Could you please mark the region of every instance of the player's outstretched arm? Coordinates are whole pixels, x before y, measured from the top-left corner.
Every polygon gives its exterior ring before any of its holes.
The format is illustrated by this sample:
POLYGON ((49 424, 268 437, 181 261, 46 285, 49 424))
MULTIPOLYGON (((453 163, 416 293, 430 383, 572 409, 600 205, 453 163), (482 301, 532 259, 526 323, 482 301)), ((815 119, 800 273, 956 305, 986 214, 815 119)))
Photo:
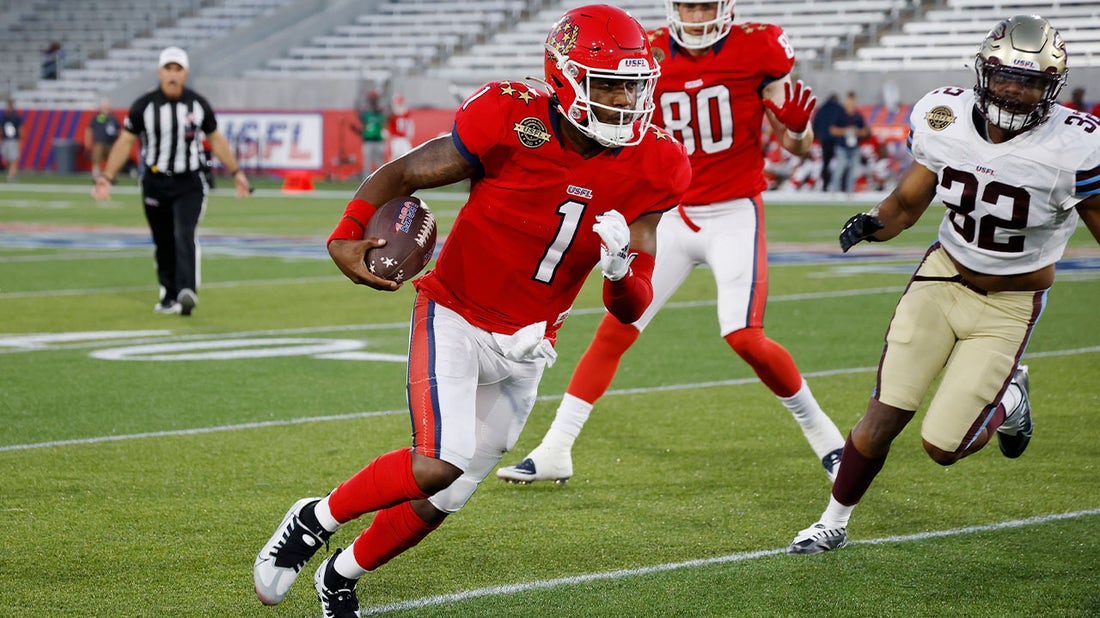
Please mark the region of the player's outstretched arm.
POLYGON ((354 283, 385 291, 392 291, 401 287, 398 283, 378 277, 369 271, 364 261, 368 249, 385 244, 381 239, 364 239, 365 225, 377 207, 396 197, 414 194, 416 190, 447 185, 472 177, 476 170, 459 152, 448 135, 430 140, 399 158, 384 165, 362 183, 345 209, 343 216, 330 236, 327 245, 330 256, 344 275, 354 283))
POLYGON ((802 156, 809 152, 814 140, 814 135, 810 122, 817 100, 811 89, 800 80, 792 84, 789 75, 766 86, 762 93, 764 106, 767 111, 766 116, 775 136, 779 136, 781 146, 793 155, 802 156))
POLYGON ((937 177, 932 171, 918 163, 913 162, 902 175, 893 191, 882 201, 868 212, 855 215, 847 221, 840 235, 839 239, 842 251, 847 252, 850 247, 862 241, 884 241, 892 239, 919 220, 935 196, 937 177))

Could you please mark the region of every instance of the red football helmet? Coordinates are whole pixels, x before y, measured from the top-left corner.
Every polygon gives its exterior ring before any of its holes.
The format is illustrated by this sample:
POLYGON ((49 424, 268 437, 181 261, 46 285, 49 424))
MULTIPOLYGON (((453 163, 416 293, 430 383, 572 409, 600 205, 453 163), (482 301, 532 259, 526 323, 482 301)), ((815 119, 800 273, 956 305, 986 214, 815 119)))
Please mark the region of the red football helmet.
POLYGON ((552 95, 556 98, 557 108, 569 122, 582 132, 604 146, 627 146, 639 143, 649 127, 654 109, 653 92, 660 72, 651 50, 645 30, 634 18, 621 9, 607 5, 590 5, 567 11, 551 29, 546 41, 545 75, 552 95), (612 105, 607 99, 617 97, 623 105, 612 105))

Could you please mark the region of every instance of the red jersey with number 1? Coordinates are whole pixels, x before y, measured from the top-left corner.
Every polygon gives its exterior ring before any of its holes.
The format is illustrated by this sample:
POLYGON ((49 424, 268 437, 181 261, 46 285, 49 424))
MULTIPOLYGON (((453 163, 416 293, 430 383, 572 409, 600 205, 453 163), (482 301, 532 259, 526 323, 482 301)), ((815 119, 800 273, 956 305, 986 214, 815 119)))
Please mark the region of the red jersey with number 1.
POLYGON ((455 311, 477 327, 508 335, 529 324, 547 321, 547 335, 552 338, 600 256, 600 238, 592 229, 598 215, 613 209, 622 213, 629 224, 642 215, 665 211, 677 205, 690 180, 690 167, 683 147, 665 132, 651 127, 642 142, 635 146, 604 150, 586 160, 569 146, 560 130, 566 121, 553 107, 547 94, 517 82, 497 82, 488 84, 470 96, 457 111, 451 137, 456 147, 479 171, 472 184, 470 194, 447 237, 434 270, 414 281, 420 293, 455 311))
POLYGON ((693 170, 692 183, 684 198, 684 205, 697 205, 756 196, 767 187, 761 141, 761 129, 764 118, 762 91, 766 85, 787 75, 793 67, 794 53, 783 30, 774 24, 735 24, 729 34, 701 56, 692 56, 679 47, 670 38, 666 27, 649 32, 650 43, 662 70, 654 96, 657 106, 653 123, 663 127, 685 145, 693 170))

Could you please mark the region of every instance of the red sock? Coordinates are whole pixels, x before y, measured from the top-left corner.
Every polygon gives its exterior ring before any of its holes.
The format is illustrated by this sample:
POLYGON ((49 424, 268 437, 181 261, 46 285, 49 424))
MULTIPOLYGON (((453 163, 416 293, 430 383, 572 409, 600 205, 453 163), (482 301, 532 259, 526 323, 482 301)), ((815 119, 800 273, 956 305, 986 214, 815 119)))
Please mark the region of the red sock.
POLYGON ((850 506, 857 504, 883 466, 886 459, 886 455, 876 458, 868 458, 856 449, 849 434, 845 444, 836 479, 832 489, 832 496, 843 505, 850 506))
POLYGON ((411 466, 411 448, 406 448, 380 456, 333 491, 329 498, 329 507, 334 518, 342 524, 352 520, 366 513, 383 509, 409 500, 425 498, 429 495, 419 488, 414 479, 411 466))
POLYGON ((761 381, 778 397, 787 398, 797 393, 802 385, 802 377, 792 357, 782 345, 766 337, 761 327, 748 327, 727 334, 724 338, 733 350, 751 366, 761 381))
POLYGON ((622 356, 637 339, 641 333, 633 326, 624 324, 610 314, 605 314, 590 345, 581 358, 572 376, 566 392, 588 403, 593 403, 604 394, 610 385, 618 368, 622 356))
POLYGON ((372 571, 417 544, 431 532, 437 528, 440 524, 429 524, 418 516, 408 501, 380 511, 375 516, 371 525, 357 538, 352 547, 356 561, 364 570, 372 571))

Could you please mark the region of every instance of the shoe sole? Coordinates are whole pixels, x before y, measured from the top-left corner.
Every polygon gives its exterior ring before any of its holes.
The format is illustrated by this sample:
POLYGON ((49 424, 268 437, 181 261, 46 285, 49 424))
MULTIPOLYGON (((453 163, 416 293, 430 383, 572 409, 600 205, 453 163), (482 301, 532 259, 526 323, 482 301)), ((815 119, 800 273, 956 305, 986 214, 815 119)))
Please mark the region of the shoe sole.
POLYGON ((508 484, 521 485, 528 485, 540 481, 551 481, 553 484, 562 485, 566 484, 570 477, 554 479, 537 479, 533 478, 529 479, 512 478, 500 475, 498 475, 498 478, 508 484))
POLYGON ((843 548, 849 544, 846 540, 834 546, 823 545, 820 543, 815 543, 809 546, 803 547, 792 545, 787 549, 787 554, 798 555, 812 555, 843 548))
POLYGON ((186 289, 178 294, 177 299, 180 305, 180 314, 184 316, 190 316, 194 308, 197 304, 197 297, 194 292, 186 289))

